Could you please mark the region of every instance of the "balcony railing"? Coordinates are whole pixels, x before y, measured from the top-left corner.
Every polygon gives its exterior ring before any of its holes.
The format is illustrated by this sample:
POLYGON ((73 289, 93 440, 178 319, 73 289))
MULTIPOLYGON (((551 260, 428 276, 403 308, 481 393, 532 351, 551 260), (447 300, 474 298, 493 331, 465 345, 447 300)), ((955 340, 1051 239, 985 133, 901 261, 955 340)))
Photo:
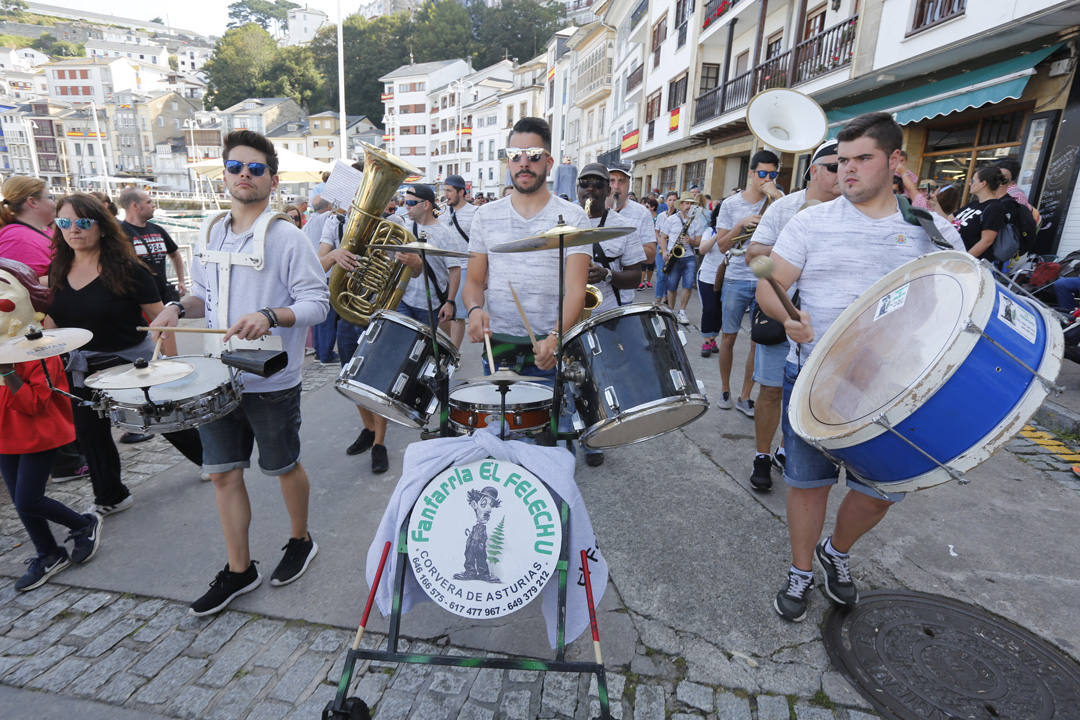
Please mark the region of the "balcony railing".
POLYGON ((855 32, 858 16, 853 16, 841 23, 799 43, 795 49, 769 59, 752 69, 731 79, 725 84, 709 90, 696 98, 694 122, 699 123, 745 106, 754 95, 763 90, 780 87, 793 87, 817 78, 850 64, 854 47, 855 32))
POLYGON ((966 0, 918 0, 916 7, 911 29, 907 35, 911 35, 958 16, 965 14, 966 0))
POLYGON ((628 93, 642 84, 644 72, 644 65, 640 65, 627 76, 626 85, 626 92, 628 93))
POLYGON ((630 27, 634 28, 642 18, 646 16, 649 6, 649 0, 642 0, 633 11, 631 15, 630 27))
POLYGON ((677 48, 681 48, 686 44, 688 32, 688 22, 684 21, 678 28, 678 33, 677 48))
POLYGON ((649 121, 647 125, 646 141, 653 141, 655 134, 655 119, 649 121))
POLYGON ((597 155, 597 162, 607 167, 618 167, 621 163, 621 146, 617 146, 610 150, 597 155))

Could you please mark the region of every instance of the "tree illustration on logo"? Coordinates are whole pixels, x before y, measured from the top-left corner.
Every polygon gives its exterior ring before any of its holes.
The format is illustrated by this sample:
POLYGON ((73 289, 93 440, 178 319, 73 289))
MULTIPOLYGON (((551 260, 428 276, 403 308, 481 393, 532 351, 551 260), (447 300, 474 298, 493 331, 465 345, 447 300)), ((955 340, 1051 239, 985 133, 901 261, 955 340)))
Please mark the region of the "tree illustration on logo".
POLYGON ((489 563, 496 564, 499 562, 499 557, 502 551, 504 542, 504 529, 505 517, 498 523, 488 540, 487 546, 489 563))

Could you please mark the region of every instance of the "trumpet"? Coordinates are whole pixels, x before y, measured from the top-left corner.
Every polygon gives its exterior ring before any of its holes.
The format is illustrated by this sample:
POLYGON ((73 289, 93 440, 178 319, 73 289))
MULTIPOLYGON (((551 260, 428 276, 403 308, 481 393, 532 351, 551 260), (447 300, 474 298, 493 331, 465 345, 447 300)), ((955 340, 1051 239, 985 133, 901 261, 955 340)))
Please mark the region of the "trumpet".
MULTIPOLYGON (((756 224, 754 229, 748 230, 741 233, 733 238, 731 247, 728 251, 729 255, 735 257, 744 255, 748 244, 751 241, 756 229, 756 224)), ((773 200, 772 195, 766 195, 765 201, 760 211, 760 215, 763 215, 773 200)))
POLYGON ((685 256, 686 252, 685 248, 680 244, 676 244, 666 260, 663 267, 663 272, 665 275, 671 272, 676 262, 680 259, 685 256))

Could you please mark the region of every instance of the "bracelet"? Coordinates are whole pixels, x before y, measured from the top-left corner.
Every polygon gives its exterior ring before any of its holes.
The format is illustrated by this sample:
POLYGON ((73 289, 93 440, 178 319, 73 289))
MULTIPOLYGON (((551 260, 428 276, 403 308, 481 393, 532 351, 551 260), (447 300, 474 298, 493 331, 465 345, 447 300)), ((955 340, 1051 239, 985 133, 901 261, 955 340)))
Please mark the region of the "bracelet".
POLYGON ((6 377, 10 375, 15 374, 16 371, 14 369, 8 372, 0 373, 0 377, 6 377))
POLYGON ((278 325, 276 316, 271 309, 267 307, 268 308, 263 308, 258 311, 267 319, 270 326, 272 329, 278 325))
POLYGON ((175 307, 178 311, 178 318, 181 319, 186 316, 186 310, 180 302, 176 301, 171 301, 167 303, 166 302, 165 307, 175 307))
POLYGON ((478 306, 474 306, 467 311, 467 316, 471 316, 471 312, 472 312, 477 309, 481 309, 484 307, 481 305, 476 305, 478 306))
POLYGON ((453 299, 448 299, 443 303, 446 304, 450 304, 455 307, 454 308, 456 311, 456 301, 453 299))

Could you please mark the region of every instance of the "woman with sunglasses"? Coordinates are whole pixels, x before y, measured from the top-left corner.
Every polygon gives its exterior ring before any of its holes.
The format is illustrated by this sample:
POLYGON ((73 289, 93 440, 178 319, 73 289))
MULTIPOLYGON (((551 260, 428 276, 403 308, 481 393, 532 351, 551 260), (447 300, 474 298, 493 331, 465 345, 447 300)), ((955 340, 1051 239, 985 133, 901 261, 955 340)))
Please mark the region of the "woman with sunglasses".
MULTIPOLYGON (((133 247, 116 219, 98 199, 88 194, 74 194, 61 199, 58 208, 49 285, 55 297, 44 322, 46 328, 78 327, 90 330, 95 336, 85 347, 71 353, 67 368, 72 377, 72 393, 88 401, 94 394, 83 385, 84 376, 106 368, 133 362, 138 357, 151 358, 154 345, 147 333, 135 329, 158 315, 163 307, 152 272, 136 255, 133 247)), ((88 463, 95 496, 93 510, 102 516, 128 509, 133 501, 130 491, 121 480, 121 463, 108 420, 100 417, 94 409, 76 406, 74 410, 75 429, 88 463)), ((164 434, 190 461, 201 465, 202 448, 195 430, 164 434)))
POLYGON ((2 186, 3 201, 0 205, 0 256, 21 262, 29 266, 38 278, 46 276, 52 256, 52 225, 55 215, 55 202, 44 181, 37 178, 22 176, 12 176, 2 186))
POLYGON ((283 209, 283 213, 288 216, 293 223, 299 228, 302 228, 302 214, 299 208, 295 205, 290 204, 283 209))

